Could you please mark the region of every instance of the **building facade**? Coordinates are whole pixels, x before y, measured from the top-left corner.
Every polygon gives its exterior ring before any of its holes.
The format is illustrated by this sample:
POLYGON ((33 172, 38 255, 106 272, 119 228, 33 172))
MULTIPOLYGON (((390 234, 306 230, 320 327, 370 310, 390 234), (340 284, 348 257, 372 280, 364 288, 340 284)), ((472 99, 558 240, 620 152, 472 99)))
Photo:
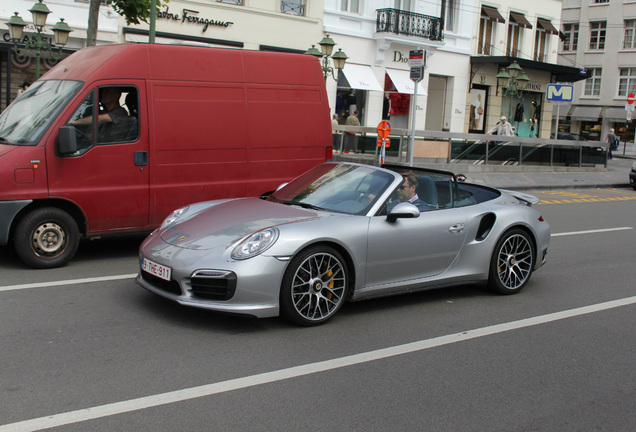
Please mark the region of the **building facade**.
MULTIPOLYGON (((32 19, 32 15, 29 11, 37 1, 33 0, 14 0, 0 2, 0 31, 2 35, 0 42, 0 110, 4 109, 17 95, 19 88, 24 82, 31 83, 36 80, 35 54, 31 50, 21 57, 12 52, 13 42, 10 37, 7 23, 16 11, 27 25, 24 29, 24 35, 21 41, 22 44, 35 37, 36 31, 32 19)), ((57 53, 59 47, 55 47, 52 28, 61 19, 72 28, 68 42, 63 48, 62 58, 77 50, 86 46, 86 37, 88 22, 88 1, 57 0, 53 3, 44 2, 51 11, 48 17, 42 34, 48 43, 54 46, 54 52, 57 53)), ((97 41, 98 45, 118 42, 119 38, 119 16, 110 7, 102 5, 100 9, 97 41)), ((41 75, 56 64, 57 60, 47 53, 43 53, 40 63, 40 69, 41 75)))
POLYGON ((559 41, 559 31, 557 27, 561 21, 561 0, 539 0, 532 2, 520 0, 485 1, 478 6, 473 21, 476 30, 472 45, 470 76, 470 92, 466 102, 467 112, 465 130, 469 132, 484 133, 494 127, 502 116, 506 116, 518 136, 549 138, 552 127, 552 113, 556 105, 546 100, 547 85, 553 83, 571 83, 585 78, 579 68, 557 64, 557 53, 559 41))
POLYGON ((467 90, 472 23, 471 14, 466 12, 473 7, 472 1, 448 0, 439 3, 419 0, 325 0, 324 28, 349 58, 338 79, 327 78, 327 86, 332 112, 338 114, 340 123, 357 109, 361 125, 375 127, 381 120, 389 120, 393 128, 410 128, 414 111, 416 129, 462 132, 464 120, 464 106, 467 90), (417 88, 417 103, 413 106, 415 87, 410 77, 409 51, 419 49, 426 52, 426 66, 423 78, 417 88))
POLYGON ((560 131, 576 133, 587 139, 604 141, 610 128, 614 128, 622 141, 634 142, 634 133, 633 122, 628 122, 625 107, 629 93, 636 93, 636 0, 564 0, 562 16, 563 40, 559 47, 560 63, 585 68, 589 76, 586 80, 575 84, 574 99, 560 114, 559 127, 560 131))

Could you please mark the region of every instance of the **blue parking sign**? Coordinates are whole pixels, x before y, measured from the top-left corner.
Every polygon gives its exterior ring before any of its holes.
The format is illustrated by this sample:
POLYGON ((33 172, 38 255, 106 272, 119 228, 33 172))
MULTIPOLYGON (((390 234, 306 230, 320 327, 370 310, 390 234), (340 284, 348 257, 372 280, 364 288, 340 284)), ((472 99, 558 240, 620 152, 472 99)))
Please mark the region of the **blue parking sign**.
POLYGON ((573 99, 573 85, 563 84, 548 84, 546 91, 546 100, 553 102, 571 102, 573 99))

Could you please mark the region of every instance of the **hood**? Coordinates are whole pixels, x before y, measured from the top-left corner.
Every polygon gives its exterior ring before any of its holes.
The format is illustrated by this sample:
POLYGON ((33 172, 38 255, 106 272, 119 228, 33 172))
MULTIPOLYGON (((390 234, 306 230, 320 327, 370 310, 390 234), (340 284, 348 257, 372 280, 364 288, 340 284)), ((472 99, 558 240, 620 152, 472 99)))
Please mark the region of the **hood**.
POLYGON ((18 147, 11 145, 0 144, 0 157, 16 149, 18 147))
POLYGON ((236 241, 250 234, 265 228, 284 224, 300 222, 317 218, 327 217, 331 214, 267 201, 257 198, 245 198, 223 202, 219 204, 213 203, 189 217, 185 214, 185 219, 169 227, 161 233, 161 237, 164 242, 182 248, 205 250, 221 246, 228 247, 236 241))

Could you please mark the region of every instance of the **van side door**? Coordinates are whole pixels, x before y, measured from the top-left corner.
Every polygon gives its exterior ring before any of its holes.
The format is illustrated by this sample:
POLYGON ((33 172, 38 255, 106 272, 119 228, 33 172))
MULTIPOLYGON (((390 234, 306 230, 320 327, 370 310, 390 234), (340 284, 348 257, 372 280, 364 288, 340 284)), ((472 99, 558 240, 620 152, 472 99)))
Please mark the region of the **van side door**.
POLYGON ((58 133, 51 134, 47 146, 49 186, 49 195, 71 201, 80 207, 87 220, 87 234, 91 234, 144 229, 149 225, 149 185, 147 113, 145 107, 146 93, 144 80, 113 81, 108 79, 86 90, 72 108, 67 112, 58 126, 73 126, 76 145, 72 152, 61 154, 55 144, 58 133))

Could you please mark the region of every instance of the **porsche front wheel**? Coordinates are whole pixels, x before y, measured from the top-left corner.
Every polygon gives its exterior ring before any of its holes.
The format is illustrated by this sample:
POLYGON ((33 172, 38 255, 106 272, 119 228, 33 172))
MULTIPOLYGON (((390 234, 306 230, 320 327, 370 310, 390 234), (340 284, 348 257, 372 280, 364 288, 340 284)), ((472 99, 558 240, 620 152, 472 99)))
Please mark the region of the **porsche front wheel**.
POLYGON ((534 267, 534 246, 528 234, 524 231, 520 229, 513 229, 500 238, 495 247, 491 260, 490 268, 489 285, 494 291, 503 294, 513 294, 519 292, 526 284, 530 278, 534 267))
POLYGON ((292 259, 285 273, 282 284, 280 298, 281 315, 285 318, 298 324, 309 326, 321 324, 333 317, 342 306, 346 298, 348 283, 348 271, 344 260, 340 254, 331 247, 323 246, 308 248, 292 259))

